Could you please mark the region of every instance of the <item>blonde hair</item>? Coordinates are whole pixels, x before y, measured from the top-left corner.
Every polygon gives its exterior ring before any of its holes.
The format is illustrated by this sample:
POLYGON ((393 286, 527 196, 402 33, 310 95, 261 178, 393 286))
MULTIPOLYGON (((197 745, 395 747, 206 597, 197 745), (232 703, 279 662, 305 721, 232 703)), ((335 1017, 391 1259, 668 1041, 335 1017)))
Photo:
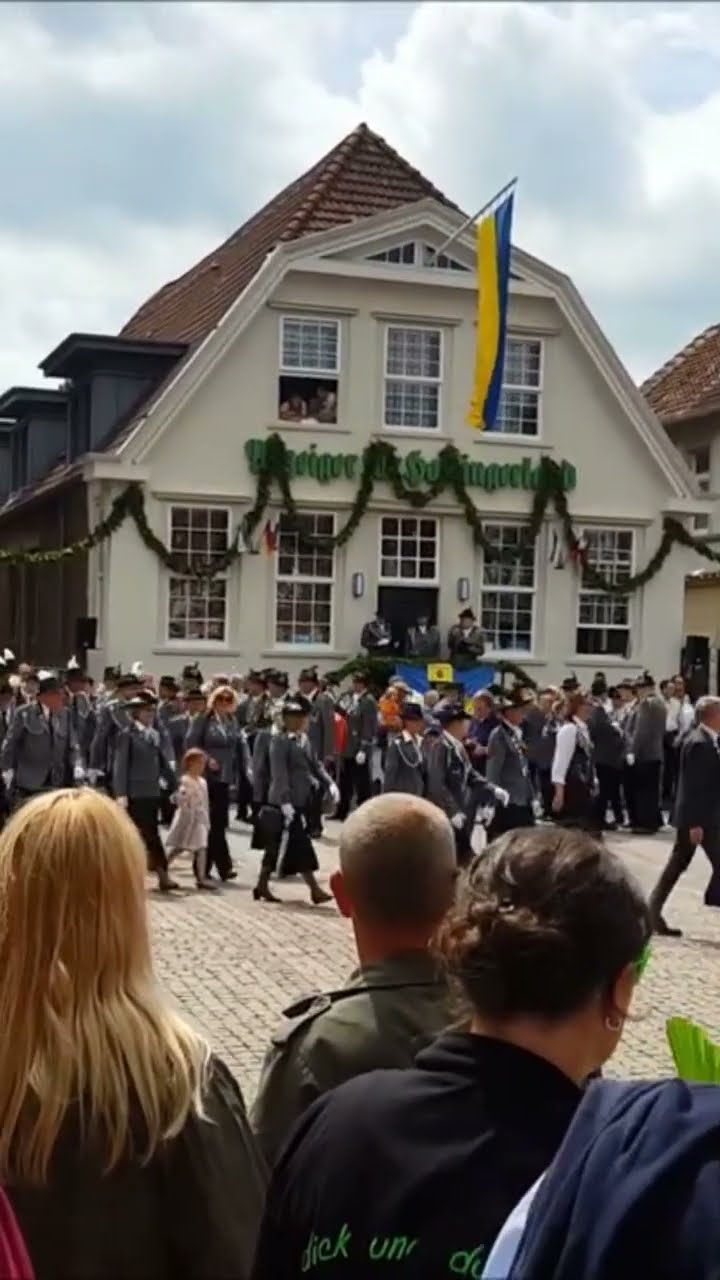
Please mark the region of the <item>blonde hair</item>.
POLYGON ((98 1137, 106 1153, 108 1171, 128 1154, 147 1162, 161 1143, 179 1134, 191 1112, 201 1115, 209 1046, 165 1003, 154 980, 145 895, 145 852, 135 826, 111 800, 89 789, 59 791, 35 797, 16 812, 0 838, 0 1182, 13 1175, 37 1184, 46 1181, 51 1157, 68 1109, 78 1107, 82 1135, 98 1137))
POLYGON ((234 712, 237 708, 238 704, 238 698, 234 689, 230 685, 223 684, 215 688, 208 697, 207 706, 207 710, 208 714, 212 714, 215 710, 215 705, 217 701, 222 700, 232 701, 234 712))

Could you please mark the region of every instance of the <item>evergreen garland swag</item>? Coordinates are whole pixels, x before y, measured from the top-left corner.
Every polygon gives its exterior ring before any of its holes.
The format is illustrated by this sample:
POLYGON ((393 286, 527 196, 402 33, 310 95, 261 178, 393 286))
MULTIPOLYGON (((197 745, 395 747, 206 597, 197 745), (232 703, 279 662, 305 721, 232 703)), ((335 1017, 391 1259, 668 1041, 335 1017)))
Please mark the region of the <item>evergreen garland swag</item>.
MULTIPOLYGON (((499 551, 484 532, 483 519, 467 489, 464 478, 462 453, 453 445, 446 445, 437 456, 437 478, 424 490, 409 487, 402 478, 401 461, 394 446, 385 441, 374 441, 364 449, 358 490, 346 521, 333 537, 304 535, 300 528, 299 511, 291 490, 287 450, 279 433, 269 437, 252 507, 244 516, 239 531, 247 547, 256 533, 271 499, 274 483, 280 491, 283 514, 291 525, 296 522, 301 545, 328 550, 348 543, 367 511, 377 482, 387 483, 398 500, 419 511, 447 490, 455 496, 475 539, 487 558, 510 565, 537 539, 547 510, 552 507, 560 525, 566 549, 573 562, 581 569, 585 586, 619 597, 630 595, 657 575, 675 544, 693 550, 712 563, 720 564, 720 552, 701 539, 693 538, 676 518, 665 517, 659 546, 641 571, 617 583, 595 570, 574 530, 560 467, 552 458, 542 458, 525 536, 518 547, 499 551)), ((236 537, 225 553, 210 560, 190 559, 168 549, 148 524, 141 485, 132 482, 113 500, 109 514, 85 537, 62 548, 26 550, 0 548, 0 564, 23 565, 55 563, 90 550, 112 536, 130 517, 144 543, 172 573, 205 580, 226 571, 241 554, 236 537)))

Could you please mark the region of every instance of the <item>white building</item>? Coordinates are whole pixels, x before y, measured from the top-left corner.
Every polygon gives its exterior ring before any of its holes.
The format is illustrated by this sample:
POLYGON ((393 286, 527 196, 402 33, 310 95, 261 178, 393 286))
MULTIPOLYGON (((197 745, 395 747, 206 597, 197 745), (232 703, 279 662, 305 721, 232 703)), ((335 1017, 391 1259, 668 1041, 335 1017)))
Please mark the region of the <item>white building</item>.
MULTIPOLYGON (((130 482, 142 485, 150 530, 179 557, 216 555, 229 545, 257 496, 257 471, 269 439, 277 432, 292 452, 290 485, 305 534, 334 534, 345 524, 357 494, 365 447, 384 440, 398 452, 404 477, 421 489, 435 474, 431 464, 445 445, 455 444, 467 458, 466 476, 488 538, 502 547, 516 546, 530 515, 536 469, 543 455, 564 464, 570 510, 591 562, 612 579, 641 570, 658 546, 666 513, 689 519, 703 508, 692 476, 565 274, 519 250, 513 251, 504 393, 496 430, 479 434, 465 425, 473 375, 477 307, 473 230, 464 231, 438 260, 432 255, 464 222, 463 214, 363 125, 293 187, 287 189, 216 252, 147 302, 116 340, 70 338, 42 365, 46 372, 92 383, 85 449, 65 464, 86 484, 89 527, 95 526, 130 482), (119 377, 156 351, 175 364, 163 379, 148 379, 151 395, 108 430, 93 427, 99 377, 119 377), (305 419, 288 420, 279 407, 292 401, 305 419)), ((676 547, 656 577, 626 598, 590 589, 576 564, 553 564, 556 525, 549 512, 538 537, 514 567, 499 568, 478 549, 457 499, 446 490, 421 511, 395 497, 388 482, 379 479, 358 528, 342 547, 311 549, 288 524, 277 484, 255 535, 256 545, 267 522, 279 521, 277 551, 248 549, 216 577, 200 582, 166 566, 129 519, 87 558, 87 616, 98 620, 93 667, 140 658, 151 672, 171 671, 196 658, 206 671, 275 665, 294 673, 311 662, 332 670, 357 653, 362 625, 379 607, 400 633, 421 611, 434 615, 444 633, 468 603, 482 620, 490 655, 513 659, 540 681, 575 669, 582 680, 601 667, 613 679, 649 668, 659 677, 677 668, 682 640, 682 606, 687 557, 676 547)))

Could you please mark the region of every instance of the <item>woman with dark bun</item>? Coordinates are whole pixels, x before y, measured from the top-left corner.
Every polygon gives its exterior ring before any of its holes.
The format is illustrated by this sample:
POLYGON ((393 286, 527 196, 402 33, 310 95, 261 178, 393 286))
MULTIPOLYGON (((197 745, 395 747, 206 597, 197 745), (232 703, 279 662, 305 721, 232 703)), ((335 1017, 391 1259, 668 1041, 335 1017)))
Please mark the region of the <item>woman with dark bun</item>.
POLYGON ((324 1280, 367 1280, 375 1261, 399 1262, 403 1280, 458 1275, 481 1278, 489 1250, 509 1213, 551 1163, 582 1097, 585 1083, 611 1057, 620 1039, 652 931, 644 894, 617 857, 581 829, 548 828, 510 832, 495 842, 470 870, 460 899, 440 928, 436 950, 459 988, 463 1020, 420 1053, 412 1069, 363 1074, 313 1103, 298 1123, 274 1169, 254 1272, 255 1280, 289 1280, 317 1270, 324 1280))

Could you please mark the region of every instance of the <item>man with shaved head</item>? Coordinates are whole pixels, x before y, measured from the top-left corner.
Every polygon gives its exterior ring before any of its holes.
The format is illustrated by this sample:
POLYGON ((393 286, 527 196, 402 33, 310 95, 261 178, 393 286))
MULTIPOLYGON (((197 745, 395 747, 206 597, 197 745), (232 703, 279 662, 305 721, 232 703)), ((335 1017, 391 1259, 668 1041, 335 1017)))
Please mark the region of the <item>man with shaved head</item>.
POLYGON ((273 1038, 266 1059, 252 1116, 254 1130, 268 1162, 272 1164, 295 1121, 314 1100, 351 1077, 380 1068, 411 1066, 417 1052, 453 1019, 447 983, 427 949, 432 934, 454 899, 457 870, 453 829, 444 813, 422 798, 390 793, 365 802, 343 825, 339 853, 340 866, 329 882, 340 912, 352 925, 360 965, 342 989, 302 999, 285 1011, 283 1026, 273 1038))

